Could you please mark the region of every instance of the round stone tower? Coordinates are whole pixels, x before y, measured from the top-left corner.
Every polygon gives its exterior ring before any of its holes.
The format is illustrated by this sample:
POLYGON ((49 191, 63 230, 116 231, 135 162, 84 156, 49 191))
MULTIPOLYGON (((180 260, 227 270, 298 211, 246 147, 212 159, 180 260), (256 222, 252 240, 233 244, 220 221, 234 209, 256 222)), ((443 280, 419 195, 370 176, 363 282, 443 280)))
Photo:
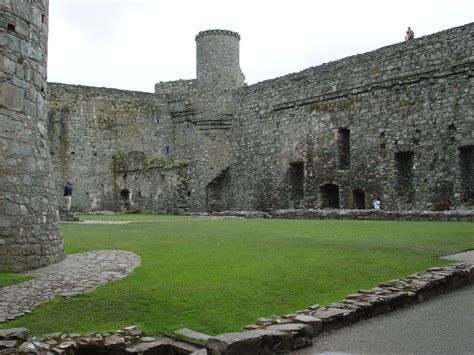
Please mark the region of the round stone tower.
POLYGON ((196 60, 197 68, 197 82, 201 85, 217 88, 235 88, 243 86, 245 78, 240 68, 239 61, 239 48, 240 36, 238 33, 226 30, 218 30, 212 30, 202 31, 195 37, 197 49, 197 56, 196 60))
POLYGON ((0 45, 2 52, 0 63, 0 243, 0 272, 17 272, 42 266, 64 259, 63 246, 60 230, 60 224, 54 188, 49 150, 47 144, 46 118, 47 114, 46 91, 47 36, 48 32, 48 0, 31 0, 25 1, 7 0, 0 2, 0 45))

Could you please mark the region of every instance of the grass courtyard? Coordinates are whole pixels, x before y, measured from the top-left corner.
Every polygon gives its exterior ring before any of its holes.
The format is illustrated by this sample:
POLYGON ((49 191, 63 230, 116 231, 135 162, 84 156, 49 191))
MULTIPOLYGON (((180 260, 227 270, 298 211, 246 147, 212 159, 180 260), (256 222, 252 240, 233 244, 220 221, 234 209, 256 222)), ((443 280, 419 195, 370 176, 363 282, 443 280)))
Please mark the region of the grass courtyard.
MULTIPOLYGON (((315 303, 326 304, 339 300, 351 293, 376 286, 379 282, 400 277, 435 266, 448 265, 447 261, 439 260, 438 257, 474 247, 474 224, 465 222, 415 222, 245 219, 202 219, 138 214, 106 216, 82 216, 82 219, 133 220, 140 222, 123 225, 107 225, 63 224, 62 229, 67 254, 104 249, 120 249, 134 252, 142 258, 142 264, 129 276, 122 280, 100 287, 92 293, 68 298, 57 298, 48 304, 37 308, 30 314, 0 326, 6 328, 25 326, 35 335, 60 331, 81 333, 104 330, 115 330, 128 325, 140 325, 148 335, 168 332, 184 327, 212 334, 238 330, 262 316, 280 315, 304 308, 315 303)), ((8 277, 2 274, 0 282, 8 277)))

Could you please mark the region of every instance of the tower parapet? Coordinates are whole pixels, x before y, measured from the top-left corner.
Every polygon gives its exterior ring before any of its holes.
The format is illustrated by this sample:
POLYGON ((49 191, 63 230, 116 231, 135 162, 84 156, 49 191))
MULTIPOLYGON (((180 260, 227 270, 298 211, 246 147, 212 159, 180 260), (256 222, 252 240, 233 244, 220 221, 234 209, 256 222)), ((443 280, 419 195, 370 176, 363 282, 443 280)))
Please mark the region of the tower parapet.
POLYGON ((199 85, 206 86, 213 88, 236 88, 244 85, 245 78, 240 68, 239 59, 239 50, 240 36, 237 32, 233 32, 228 30, 214 29, 199 32, 195 37, 196 43, 196 60, 197 80, 199 85))

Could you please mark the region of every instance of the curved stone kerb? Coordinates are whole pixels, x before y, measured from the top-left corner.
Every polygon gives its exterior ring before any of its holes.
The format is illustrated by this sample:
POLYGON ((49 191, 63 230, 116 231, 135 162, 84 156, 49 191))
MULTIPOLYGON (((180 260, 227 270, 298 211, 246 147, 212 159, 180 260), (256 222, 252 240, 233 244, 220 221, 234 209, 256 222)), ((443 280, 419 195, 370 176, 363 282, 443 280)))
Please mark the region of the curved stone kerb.
POLYGON ((0 288, 0 323, 17 318, 30 311, 35 307, 48 301, 57 296, 69 297, 78 294, 92 291, 97 287, 123 278, 132 272, 141 262, 140 257, 132 252, 116 250, 103 250, 76 254, 69 254, 64 261, 31 271, 25 274, 35 277, 32 280, 6 287, 0 288))

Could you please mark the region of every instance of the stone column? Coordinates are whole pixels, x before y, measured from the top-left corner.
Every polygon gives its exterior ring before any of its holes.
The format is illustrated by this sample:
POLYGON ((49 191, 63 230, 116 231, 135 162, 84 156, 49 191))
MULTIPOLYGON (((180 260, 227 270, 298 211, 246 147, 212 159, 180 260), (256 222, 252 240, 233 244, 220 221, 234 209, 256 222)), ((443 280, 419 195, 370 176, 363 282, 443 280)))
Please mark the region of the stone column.
POLYGON ((47 143, 46 120, 47 113, 46 96, 46 77, 48 18, 48 0, 1 0, 0 5, 0 48, 2 53, 0 63, 0 272, 17 272, 57 262, 64 258, 57 203, 54 193, 54 187, 49 150, 47 143))

